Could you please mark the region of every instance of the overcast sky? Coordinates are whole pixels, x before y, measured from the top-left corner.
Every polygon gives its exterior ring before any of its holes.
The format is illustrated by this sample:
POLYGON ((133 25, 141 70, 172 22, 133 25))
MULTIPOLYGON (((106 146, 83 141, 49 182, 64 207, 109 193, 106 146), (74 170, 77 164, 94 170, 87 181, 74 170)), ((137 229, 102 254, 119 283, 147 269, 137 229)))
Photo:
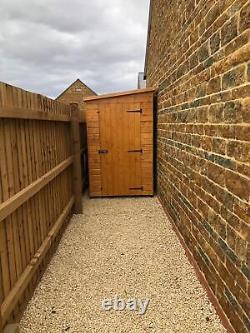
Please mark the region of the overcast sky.
POLYGON ((78 77, 98 93, 132 89, 136 88, 138 71, 143 71, 146 43, 149 0, 0 0, 0 80, 17 86, 53 97, 56 96, 78 77))

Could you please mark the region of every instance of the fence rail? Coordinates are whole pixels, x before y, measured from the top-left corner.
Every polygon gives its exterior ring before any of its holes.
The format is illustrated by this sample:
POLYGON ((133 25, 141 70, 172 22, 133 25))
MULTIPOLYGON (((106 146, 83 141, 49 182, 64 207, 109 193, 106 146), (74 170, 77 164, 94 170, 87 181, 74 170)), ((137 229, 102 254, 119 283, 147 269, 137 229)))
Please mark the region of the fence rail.
POLYGON ((0 82, 0 303, 1 307, 0 318, 0 332, 6 324, 17 320, 37 284, 67 220, 71 217, 72 213, 81 213, 81 176, 80 157, 81 151, 79 129, 79 112, 76 104, 66 105, 43 96, 25 91, 0 82))

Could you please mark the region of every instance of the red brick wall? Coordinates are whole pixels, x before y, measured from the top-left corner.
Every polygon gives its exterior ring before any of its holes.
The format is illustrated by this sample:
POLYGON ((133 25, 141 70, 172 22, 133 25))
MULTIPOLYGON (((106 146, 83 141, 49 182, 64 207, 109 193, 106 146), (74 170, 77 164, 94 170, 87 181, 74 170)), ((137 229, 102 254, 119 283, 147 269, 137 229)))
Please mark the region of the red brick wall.
POLYGON ((146 64, 147 85, 159 87, 157 119, 157 174, 158 192, 174 222, 183 236, 215 294, 237 332, 245 333, 250 331, 250 245, 250 208, 249 204, 250 186, 250 126, 250 89, 249 85, 250 73, 249 61, 250 57, 249 31, 250 25, 250 0, 152 0, 152 18, 148 44, 146 64))

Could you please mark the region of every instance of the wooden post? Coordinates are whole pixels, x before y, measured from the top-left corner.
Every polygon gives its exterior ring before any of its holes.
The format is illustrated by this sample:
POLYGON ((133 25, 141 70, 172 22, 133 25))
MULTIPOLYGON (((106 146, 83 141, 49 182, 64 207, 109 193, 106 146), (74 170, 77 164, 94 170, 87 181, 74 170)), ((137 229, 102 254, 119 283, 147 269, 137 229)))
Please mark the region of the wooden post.
POLYGON ((1 303, 0 306, 0 333, 4 332, 3 331, 2 319, 1 310, 1 303))
POLYGON ((73 193, 75 197, 75 202, 73 210, 74 215, 75 214, 82 214, 83 210, 82 209, 82 179, 81 162, 80 139, 80 131, 79 127, 80 123, 80 112, 78 106, 78 104, 74 103, 70 103, 71 109, 71 127, 72 149, 72 154, 74 159, 73 164, 73 193))

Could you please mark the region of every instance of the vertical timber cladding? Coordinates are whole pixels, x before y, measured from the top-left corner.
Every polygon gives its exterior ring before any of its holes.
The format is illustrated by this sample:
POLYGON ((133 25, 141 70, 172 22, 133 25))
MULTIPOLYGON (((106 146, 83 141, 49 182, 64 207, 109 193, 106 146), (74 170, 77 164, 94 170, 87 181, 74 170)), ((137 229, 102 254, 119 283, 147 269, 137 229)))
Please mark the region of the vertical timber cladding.
POLYGON ((153 195, 153 101, 154 89, 149 88, 145 89, 107 95, 85 98, 88 141, 90 196, 92 197, 111 196, 146 195, 153 195))

